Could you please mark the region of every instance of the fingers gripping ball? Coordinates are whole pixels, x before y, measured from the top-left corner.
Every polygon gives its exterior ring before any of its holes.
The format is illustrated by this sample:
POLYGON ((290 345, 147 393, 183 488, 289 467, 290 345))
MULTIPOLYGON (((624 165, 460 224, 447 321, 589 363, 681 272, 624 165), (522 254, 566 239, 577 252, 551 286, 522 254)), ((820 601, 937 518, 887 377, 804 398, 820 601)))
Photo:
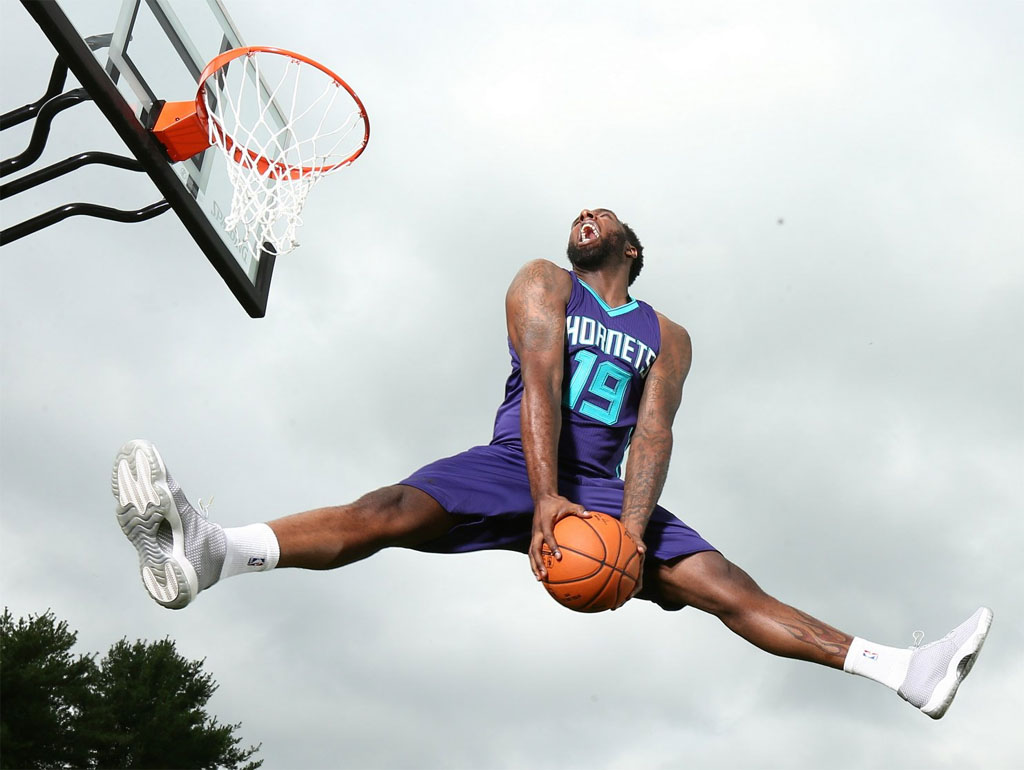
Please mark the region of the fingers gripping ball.
POLYGON ((542 557, 547 576, 543 583, 550 595, 562 605, 579 612, 598 612, 620 607, 630 598, 638 582, 641 559, 633 541, 626 533, 620 521, 612 516, 594 512, 590 518, 568 516, 555 523, 554 534, 562 558, 558 561, 546 545, 542 546, 542 557))

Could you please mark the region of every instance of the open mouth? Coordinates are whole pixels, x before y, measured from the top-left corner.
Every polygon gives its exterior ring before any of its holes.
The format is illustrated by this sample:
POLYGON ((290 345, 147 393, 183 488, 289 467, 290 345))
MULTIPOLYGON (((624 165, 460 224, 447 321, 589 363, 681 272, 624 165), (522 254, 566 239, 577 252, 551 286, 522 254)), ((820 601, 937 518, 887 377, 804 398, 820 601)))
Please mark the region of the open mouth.
POLYGON ((595 223, 587 221, 581 224, 579 232, 579 243, 582 245, 598 239, 600 235, 599 230, 595 223))

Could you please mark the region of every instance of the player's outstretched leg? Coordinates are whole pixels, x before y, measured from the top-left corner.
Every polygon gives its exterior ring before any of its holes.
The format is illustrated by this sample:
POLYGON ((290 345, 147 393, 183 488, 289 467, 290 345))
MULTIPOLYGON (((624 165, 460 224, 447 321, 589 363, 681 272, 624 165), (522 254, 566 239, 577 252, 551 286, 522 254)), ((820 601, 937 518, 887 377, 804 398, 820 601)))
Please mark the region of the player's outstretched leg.
POLYGON ((149 441, 135 440, 123 445, 115 458, 112 485, 119 525, 137 550, 143 582, 150 595, 165 608, 182 609, 214 583, 234 575, 271 570, 279 566, 321 570, 332 569, 363 559, 388 546, 412 547, 445 534, 455 521, 430 495, 409 486, 395 485, 368 493, 351 504, 322 508, 262 523, 225 528, 210 522, 191 505, 168 472, 159 452, 149 441))
POLYGON ((734 632, 762 649, 777 655, 814 662, 866 677, 887 686, 932 718, 941 718, 949 707, 961 682, 971 669, 988 633, 993 617, 992 610, 983 607, 945 637, 927 645, 908 648, 891 647, 848 635, 768 595, 741 569, 716 552, 697 553, 659 569, 657 575, 660 589, 671 602, 689 605, 715 615, 734 632))
POLYGON ((159 453, 150 442, 134 439, 122 446, 115 459, 112 477, 112 491, 117 502, 116 515, 122 530, 137 550, 143 584, 154 600, 167 608, 180 609, 190 603, 200 591, 210 586, 220 578, 226 550, 225 534, 222 528, 209 522, 193 507, 170 475, 159 453))

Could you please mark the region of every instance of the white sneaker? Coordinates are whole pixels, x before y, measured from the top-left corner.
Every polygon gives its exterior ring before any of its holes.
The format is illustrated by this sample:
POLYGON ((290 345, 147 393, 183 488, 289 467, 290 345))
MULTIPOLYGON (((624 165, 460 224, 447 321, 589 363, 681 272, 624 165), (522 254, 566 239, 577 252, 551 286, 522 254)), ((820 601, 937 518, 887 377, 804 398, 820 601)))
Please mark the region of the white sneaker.
POLYGON ((219 580, 225 552, 225 537, 222 527, 211 523, 193 508, 169 474, 159 453, 149 441, 133 440, 121 447, 115 459, 112 477, 112 492, 117 501, 116 514, 122 530, 138 551, 142 580, 151 597, 166 608, 179 609, 189 604, 198 593, 219 580))
POLYGON ((993 611, 982 606, 971 617, 940 640, 915 648, 913 652, 905 679, 898 691, 899 695, 932 718, 939 719, 946 713, 962 681, 971 670, 989 631, 993 618, 993 611))

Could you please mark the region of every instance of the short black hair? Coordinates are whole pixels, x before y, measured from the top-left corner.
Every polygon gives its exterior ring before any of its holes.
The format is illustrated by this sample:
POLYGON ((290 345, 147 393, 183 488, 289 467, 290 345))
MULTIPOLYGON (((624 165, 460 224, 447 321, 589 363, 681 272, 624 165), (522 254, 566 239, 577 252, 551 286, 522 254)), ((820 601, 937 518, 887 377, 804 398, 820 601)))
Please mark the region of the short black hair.
POLYGON ((630 267, 627 286, 632 284, 643 268, 643 247, 638 237, 631 227, 625 223, 621 223, 626 236, 627 241, 635 248, 637 255, 630 267))

